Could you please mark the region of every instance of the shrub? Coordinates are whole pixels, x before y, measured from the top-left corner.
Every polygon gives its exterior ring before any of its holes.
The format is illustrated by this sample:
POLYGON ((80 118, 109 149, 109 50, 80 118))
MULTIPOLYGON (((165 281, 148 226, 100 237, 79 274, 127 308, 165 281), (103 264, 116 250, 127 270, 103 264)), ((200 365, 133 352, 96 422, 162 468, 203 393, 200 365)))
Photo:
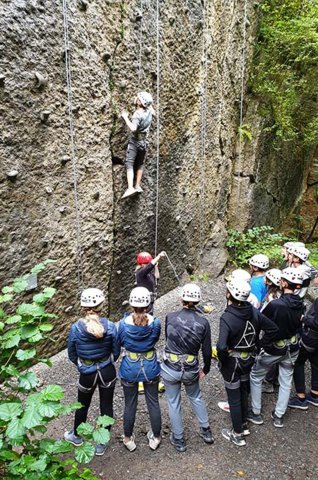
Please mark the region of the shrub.
POLYGON ((269 226, 260 226, 249 229, 245 232, 241 232, 237 230, 232 229, 228 231, 228 238, 226 245, 229 251, 231 261, 234 265, 242 267, 248 264, 249 258, 255 254, 260 253, 266 254, 270 258, 271 266, 278 265, 282 262, 281 249, 282 243, 288 240, 288 238, 279 233, 274 233, 274 229, 269 226))
MULTIPOLYGON (((36 362, 42 362, 51 366, 50 360, 40 357, 38 353, 39 342, 53 330, 53 323, 56 315, 47 312, 46 304, 55 294, 55 288, 46 287, 34 295, 31 302, 17 304, 17 296, 25 292, 29 274, 14 280, 12 284, 3 288, 0 297, 1 306, 6 305, 6 308, 0 308, 0 376, 1 380, 0 391, 0 478, 7 480, 16 480, 75 479, 97 480, 89 468, 81 468, 78 462, 87 464, 94 456, 94 446, 89 440, 75 450, 75 458, 64 458, 74 450, 74 446, 65 441, 44 437, 48 424, 59 416, 67 414, 80 407, 80 403, 62 404, 64 392, 59 385, 48 385, 40 390, 38 376, 29 368, 36 362)), ((114 421, 107 417, 99 417, 95 427, 83 423, 81 433, 85 439, 93 440, 97 443, 108 442, 109 432, 105 427, 114 421)), ((39 274, 51 260, 33 267, 31 274, 39 274)))

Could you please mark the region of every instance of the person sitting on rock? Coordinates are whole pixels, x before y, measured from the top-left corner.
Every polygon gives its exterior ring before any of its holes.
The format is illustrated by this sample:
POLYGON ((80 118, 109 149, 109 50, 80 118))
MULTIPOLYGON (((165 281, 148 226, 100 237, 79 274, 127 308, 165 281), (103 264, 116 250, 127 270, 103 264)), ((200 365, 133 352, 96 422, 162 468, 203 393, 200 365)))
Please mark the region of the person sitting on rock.
POLYGON ((149 144, 147 137, 151 124, 154 111, 152 107, 153 100, 151 94, 145 91, 143 91, 138 93, 135 99, 135 104, 136 108, 131 120, 130 121, 128 112, 124 110, 121 115, 131 132, 126 153, 125 163, 127 171, 127 179, 128 187, 122 197, 125 198, 136 193, 142 193, 142 189, 140 185, 143 173, 143 167, 147 149, 149 144), (136 182, 134 188, 134 177, 136 173, 136 182))

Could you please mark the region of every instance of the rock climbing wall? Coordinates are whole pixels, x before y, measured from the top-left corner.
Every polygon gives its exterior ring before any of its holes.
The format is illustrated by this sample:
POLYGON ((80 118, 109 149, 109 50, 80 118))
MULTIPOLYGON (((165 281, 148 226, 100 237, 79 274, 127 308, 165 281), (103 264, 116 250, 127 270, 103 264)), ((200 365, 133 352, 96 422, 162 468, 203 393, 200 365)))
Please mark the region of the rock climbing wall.
MULTIPOLYGON (((66 1, 72 88, 68 93, 65 68, 66 48, 63 24, 63 4, 48 0, 0 0, 1 11, 0 26, 1 69, 0 90, 2 129, 0 188, 1 226, 1 285, 48 257, 57 261, 47 272, 46 282, 59 287, 55 308, 60 315, 56 335, 56 351, 64 345, 69 324, 78 314, 77 293, 80 286, 97 286, 107 291, 107 309, 113 319, 118 318, 132 286, 135 254, 139 249, 154 252, 157 232, 157 250, 166 250, 178 273, 196 267, 221 270, 220 257, 225 236, 228 200, 231 192, 233 163, 237 154, 237 128, 239 122, 243 43, 244 31, 246 35, 245 59, 248 66, 252 55, 256 21, 255 2, 247 2, 247 22, 244 21, 244 2, 237 0, 189 0, 159 1, 160 15, 158 23, 155 0, 70 0, 66 1), (150 146, 143 182, 144 193, 124 201, 119 199, 126 187, 123 162, 128 133, 119 114, 123 107, 133 110, 133 97, 139 89, 153 92, 157 114, 150 135, 150 146), (160 173, 157 205, 157 132, 160 136, 160 173), (72 143, 70 139, 69 117, 73 122, 72 143)), ((160 294, 176 285, 176 279, 168 263, 162 260, 160 294)))

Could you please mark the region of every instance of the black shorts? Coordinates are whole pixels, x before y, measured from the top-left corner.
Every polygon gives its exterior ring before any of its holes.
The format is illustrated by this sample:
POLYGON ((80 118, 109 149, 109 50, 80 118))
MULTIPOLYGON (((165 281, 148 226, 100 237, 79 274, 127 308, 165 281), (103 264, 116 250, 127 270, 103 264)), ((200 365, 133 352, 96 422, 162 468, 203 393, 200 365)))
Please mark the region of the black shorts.
POLYGON ((145 159, 146 153, 149 143, 146 139, 140 140, 135 139, 131 138, 128 143, 126 155, 125 163, 127 170, 132 169, 138 170, 142 168, 145 159))

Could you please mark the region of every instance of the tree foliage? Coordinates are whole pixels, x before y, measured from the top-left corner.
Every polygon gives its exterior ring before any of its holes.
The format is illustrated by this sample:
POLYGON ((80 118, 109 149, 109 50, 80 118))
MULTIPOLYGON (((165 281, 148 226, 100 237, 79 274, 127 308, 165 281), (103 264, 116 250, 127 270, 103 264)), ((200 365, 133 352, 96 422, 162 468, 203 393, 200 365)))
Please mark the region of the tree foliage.
POLYGON ((286 141, 296 140, 302 142, 305 146, 315 144, 318 139, 318 84, 317 80, 318 72, 318 0, 263 0, 260 4, 260 14, 259 37, 255 51, 254 66, 251 78, 252 92, 260 97, 263 114, 272 119, 272 123, 268 128, 276 134, 277 138, 286 141))

